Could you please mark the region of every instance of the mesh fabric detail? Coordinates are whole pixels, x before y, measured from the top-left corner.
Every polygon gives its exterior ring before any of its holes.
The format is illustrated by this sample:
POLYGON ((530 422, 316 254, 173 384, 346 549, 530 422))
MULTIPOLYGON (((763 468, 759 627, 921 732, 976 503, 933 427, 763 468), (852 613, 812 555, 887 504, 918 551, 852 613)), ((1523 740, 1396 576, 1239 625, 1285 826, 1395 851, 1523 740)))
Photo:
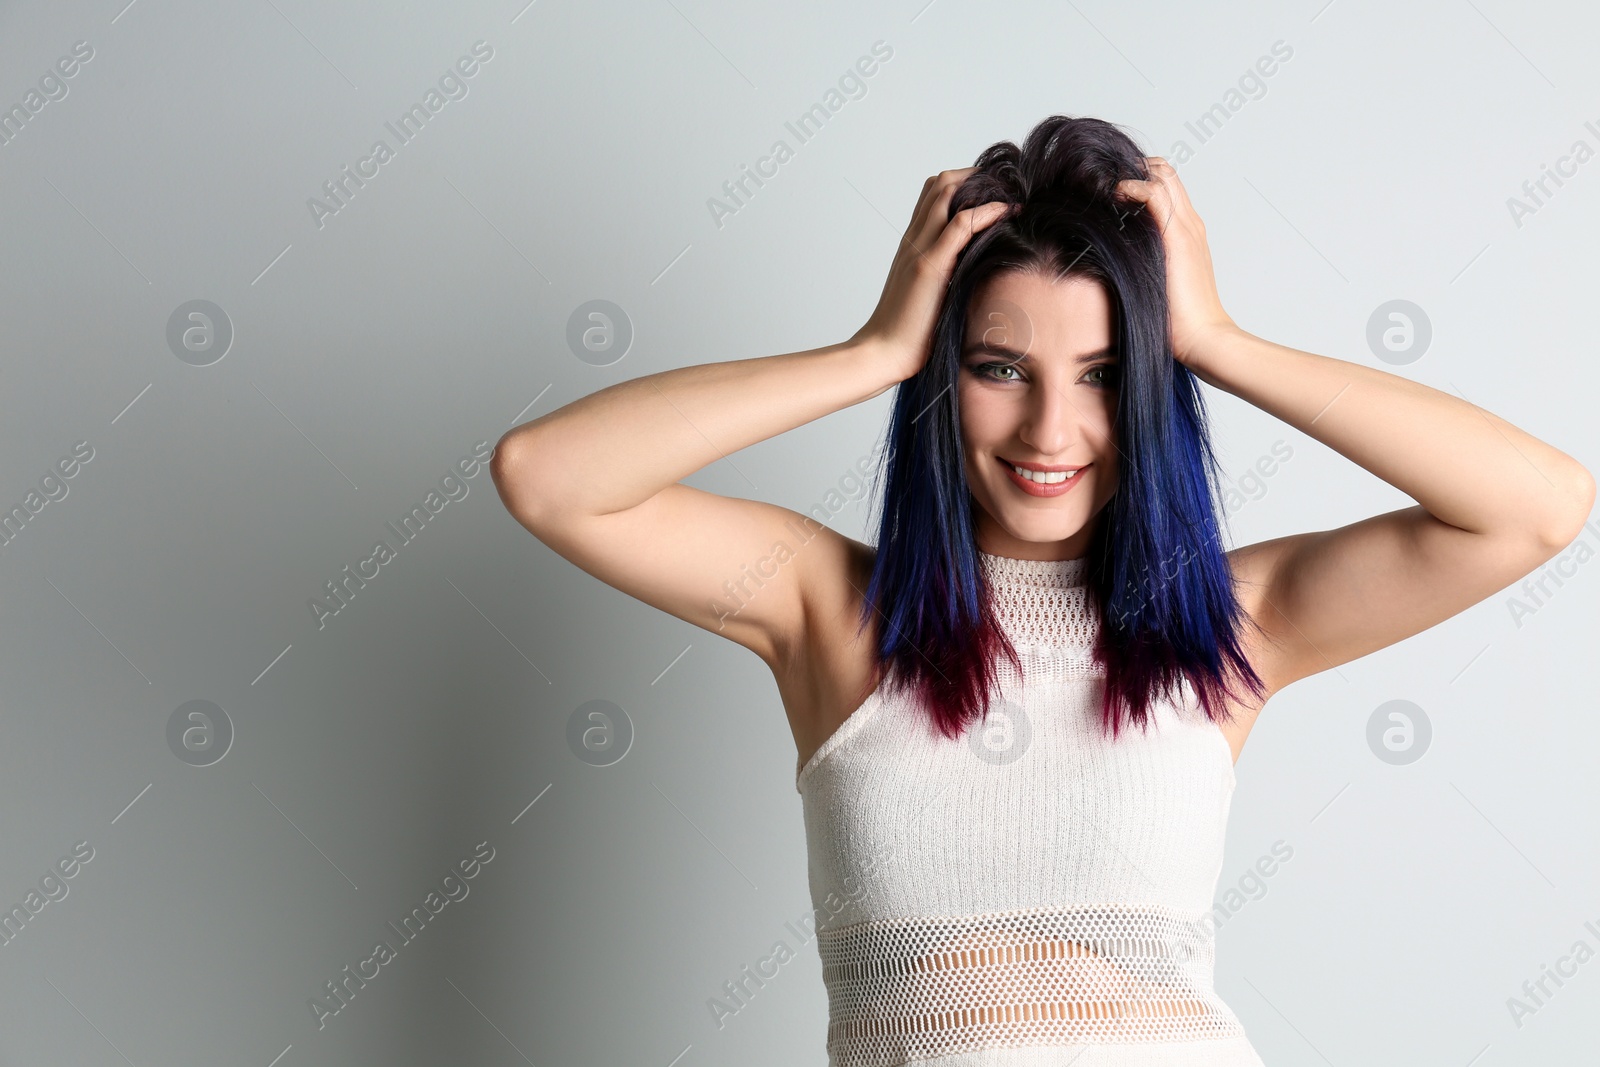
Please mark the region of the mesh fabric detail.
POLYGON ((1200 710, 1192 687, 1152 703, 1149 729, 1108 737, 1100 724, 1105 672, 1092 658, 1099 621, 1087 594, 1087 559, 1037 561, 979 553, 991 611, 1018 653, 1019 672, 1002 656, 987 720, 954 739, 941 735, 915 700, 880 685, 796 771, 804 812, 815 936, 829 1003, 828 1067, 1263 1067, 1237 1018, 1214 990, 1213 901, 1222 867, 1229 805, 1236 781, 1227 737, 1200 710))
POLYGON ((1086 588, 1087 558, 1059 561, 1025 560, 980 553, 981 566, 989 585, 990 604, 998 620, 1016 647, 1046 648, 1086 658, 1097 634, 1098 622, 1086 588))
POLYGON ((1185 918, 1161 907, 1108 904, 1068 909, 1026 909, 986 915, 868 921, 819 932, 818 943, 830 1005, 829 1060, 843 1067, 879 1067, 984 1048, 1238 1038, 1243 1029, 1211 990, 1212 941, 1198 917, 1185 918))

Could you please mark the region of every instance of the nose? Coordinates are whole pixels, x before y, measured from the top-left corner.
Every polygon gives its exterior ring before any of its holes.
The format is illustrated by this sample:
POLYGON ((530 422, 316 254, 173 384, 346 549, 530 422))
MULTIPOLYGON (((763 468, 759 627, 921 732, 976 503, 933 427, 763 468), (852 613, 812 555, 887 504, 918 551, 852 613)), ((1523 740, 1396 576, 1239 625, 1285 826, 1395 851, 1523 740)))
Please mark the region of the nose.
POLYGON ((1042 382, 1030 393, 1027 412, 1019 431, 1020 438, 1041 457, 1055 457, 1063 454, 1076 444, 1081 433, 1081 423, 1085 413, 1078 410, 1068 392, 1054 383, 1042 382))

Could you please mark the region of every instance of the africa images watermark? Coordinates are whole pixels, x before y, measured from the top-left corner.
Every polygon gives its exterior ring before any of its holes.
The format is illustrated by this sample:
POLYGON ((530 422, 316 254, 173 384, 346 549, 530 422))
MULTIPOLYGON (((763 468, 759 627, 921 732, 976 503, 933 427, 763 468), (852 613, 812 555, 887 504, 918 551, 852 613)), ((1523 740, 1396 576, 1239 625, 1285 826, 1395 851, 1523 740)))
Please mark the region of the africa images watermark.
MULTIPOLYGON (((1231 518, 1248 504, 1264 498, 1270 489, 1266 479, 1276 475, 1294 454, 1293 447, 1280 438, 1271 447, 1270 452, 1259 457, 1251 467, 1235 481, 1225 482, 1220 486, 1220 502, 1224 515, 1231 518)), ((1182 569, 1200 556, 1200 546, 1185 541, 1179 543, 1175 555, 1170 555, 1157 564, 1158 574, 1153 578, 1150 564, 1144 564, 1130 588, 1131 596, 1119 607, 1113 606, 1114 618, 1124 626, 1132 616, 1146 608, 1158 593, 1170 585, 1182 569)), ((1227 552, 1220 540, 1220 532, 1214 532, 1210 537, 1220 551, 1227 552)))
POLYGON ((0 512, 0 547, 8 545, 38 516, 49 503, 65 499, 70 491, 67 481, 76 476, 95 455, 93 447, 84 439, 74 444, 71 453, 58 459, 54 467, 38 479, 38 489, 29 488, 23 496, 20 504, 14 504, 0 512))
MULTIPOLYGON (((766 955, 757 959, 754 964, 741 967, 738 977, 726 981, 721 988, 721 998, 709 997, 706 1006, 718 1029, 724 1029, 728 1019, 743 1011, 768 982, 776 977, 783 965, 798 957, 797 950, 781 937, 773 943, 766 955)), ((823 908, 813 908, 783 925, 799 947, 807 945, 852 902, 859 904, 867 895, 866 885, 848 873, 844 877, 845 886, 843 894, 831 890, 824 899, 823 908)), ((860 865, 856 873, 866 877, 893 853, 889 843, 884 843, 860 865)))
MULTIPOLYGON (((416 904, 400 921, 400 927, 391 921, 384 924, 393 932, 400 948, 410 944, 450 903, 463 901, 471 891, 467 882, 476 877, 497 853, 486 839, 476 845, 472 856, 458 861, 440 880, 438 889, 430 889, 420 904, 416 904)), ((324 982, 326 995, 308 998, 307 1003, 315 1018, 319 1030, 325 1028, 327 1019, 343 1011, 358 992, 382 973, 382 967, 393 962, 399 956, 396 947, 387 940, 379 940, 374 946, 370 956, 357 962, 354 971, 348 963, 341 970, 342 977, 324 982)))
POLYGON ((1236 915, 1249 903, 1264 898, 1268 891, 1267 881, 1293 857, 1294 848, 1281 838, 1271 844, 1268 854, 1263 854, 1238 880, 1236 884, 1225 889, 1210 911, 1194 923, 1207 936, 1211 936, 1230 918, 1236 915))
POLYGON ((1223 486, 1221 502, 1225 515, 1231 517, 1249 503, 1262 499, 1268 492, 1267 480, 1277 473, 1294 454, 1293 447, 1280 438, 1271 447, 1270 454, 1265 454, 1257 459, 1254 465, 1236 480, 1223 486))
POLYGON ((1576 976, 1580 967, 1596 956, 1595 944, 1600 944, 1600 928, 1593 919, 1584 923, 1584 930, 1595 938, 1594 945, 1586 938, 1580 937, 1570 947, 1567 953, 1557 958, 1554 967, 1541 962, 1539 978, 1525 980, 1521 988, 1522 996, 1507 997, 1506 1006, 1517 1029, 1523 1028, 1525 1017, 1537 1014, 1565 984, 1565 980, 1576 976), (1555 989, 1549 988, 1553 982, 1555 989))
MULTIPOLYGON (((473 453, 460 459, 453 470, 440 479, 438 490, 430 490, 420 504, 415 505, 402 517, 398 529, 391 520, 384 523, 400 546, 408 545, 449 503, 465 499, 471 489, 468 481, 486 467, 495 449, 485 440, 474 445, 473 453)), ((358 592, 379 575, 382 567, 397 558, 398 550, 384 538, 375 542, 369 556, 356 562, 354 572, 348 563, 339 572, 344 576, 324 582, 327 597, 308 597, 308 606, 319 630, 325 628, 327 619, 347 608, 358 592)))
POLYGON ((86 841, 77 841, 68 855, 61 858, 38 880, 38 890, 29 889, 20 904, 14 905, 7 911, 0 912, 0 946, 9 945, 29 923, 34 922, 47 905, 65 899, 70 891, 67 881, 76 876, 95 855, 94 848, 86 841))
MULTIPOLYGON (((820 100, 784 126, 798 146, 809 143, 848 101, 862 99, 868 92, 867 80, 879 71, 879 63, 885 63, 894 56, 893 48, 880 39, 872 43, 870 55, 863 55, 837 79, 836 87, 829 87, 820 100)), ((740 163, 740 175, 722 183, 722 199, 712 196, 705 203, 717 230, 722 229, 727 218, 737 214, 768 181, 776 177, 781 167, 796 156, 796 148, 780 137, 773 142, 767 153, 756 159, 754 167, 740 163)))
POLYGON ((726 580, 722 588, 734 607, 714 599, 710 607, 718 620, 718 632, 724 628, 727 620, 740 614, 766 584, 776 576, 782 566, 794 558, 798 551, 811 541, 824 526, 843 510, 847 503, 861 500, 868 491, 873 465, 882 453, 884 445, 881 441, 873 451, 858 458, 824 495, 823 500, 809 507, 798 528, 792 519, 785 524, 794 534, 794 546, 784 540, 776 541, 766 555, 751 563, 741 564, 739 578, 726 580))
POLYGON ((96 55, 93 48, 85 39, 73 43, 70 54, 59 57, 52 68, 38 78, 38 87, 28 89, 19 102, 0 111, 0 146, 8 145, 20 135, 24 128, 40 114, 48 103, 64 100, 70 92, 69 81, 96 55))
MULTIPOLYGON (((1516 229, 1522 228, 1526 217, 1534 215, 1549 202, 1555 192, 1566 185, 1564 179, 1573 179, 1578 173, 1578 168, 1594 157, 1597 151, 1584 138, 1577 138, 1569 148, 1568 153, 1557 158, 1554 167, 1541 162, 1538 178, 1523 181, 1521 188, 1522 197, 1513 196, 1506 198, 1506 206, 1516 229)), ((1600 129, 1593 120, 1586 120, 1583 128, 1600 142, 1600 129)))
POLYGON ((448 101, 465 99, 469 92, 468 80, 480 72, 481 65, 494 57, 494 49, 481 38, 470 47, 470 55, 463 55, 437 79, 437 87, 429 86, 420 102, 415 103, 395 120, 384 124, 397 143, 393 147, 381 136, 372 144, 369 154, 357 160, 354 173, 348 164, 343 166, 337 176, 323 183, 322 190, 327 200, 311 197, 306 202, 313 221, 319 230, 324 227, 327 217, 338 214, 367 182, 378 175, 382 166, 396 157, 398 147, 408 144, 418 135, 433 116, 439 113, 448 101))
MULTIPOLYGON (((1577 569, 1598 554, 1595 546, 1581 536, 1570 546, 1540 568, 1539 573, 1524 579, 1519 595, 1507 597, 1506 606, 1517 629, 1521 628, 1525 619, 1542 609, 1566 583, 1577 575, 1577 569)), ((1600 545, 1600 531, 1591 520, 1585 522, 1583 530, 1600 545)))
POLYGON ((1228 121, 1249 102, 1262 99, 1268 92, 1267 78, 1272 77, 1294 54, 1292 47, 1281 38, 1271 45, 1269 55, 1262 55, 1237 80, 1237 88, 1231 87, 1224 92, 1220 101, 1214 103, 1193 121, 1185 121, 1184 126, 1197 142, 1193 146, 1181 139, 1174 142, 1166 158, 1177 168, 1193 158, 1198 148, 1214 138, 1228 121))
MULTIPOLYGON (((787 964, 798 957, 798 949, 812 942, 853 903, 859 906, 869 894, 866 878, 895 855, 892 841, 880 843, 856 870, 843 876, 844 886, 825 895, 822 906, 808 910, 804 915, 783 925, 795 944, 782 937, 774 941, 765 955, 740 968, 738 976, 723 983, 719 996, 708 997, 705 1005, 718 1029, 725 1029, 728 1020, 745 1010, 787 964)), ((1294 848, 1280 838, 1233 885, 1225 889, 1210 911, 1183 925, 1186 937, 1175 944, 1173 950, 1181 960, 1189 958, 1191 942, 1209 940, 1222 925, 1250 903, 1264 898, 1268 892, 1268 882, 1293 856, 1294 848)), ((1079 941, 1082 946, 1099 952, 1101 946, 1079 941)))

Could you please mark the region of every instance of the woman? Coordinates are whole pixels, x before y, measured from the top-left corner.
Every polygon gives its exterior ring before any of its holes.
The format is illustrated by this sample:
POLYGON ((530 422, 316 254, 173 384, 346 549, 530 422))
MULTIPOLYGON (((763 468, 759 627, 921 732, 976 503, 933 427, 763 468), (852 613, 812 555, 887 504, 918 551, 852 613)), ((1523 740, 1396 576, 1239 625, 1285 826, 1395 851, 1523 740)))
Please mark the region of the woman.
POLYGON ((772 668, 795 740, 830 1021, 829 1064, 1261 1064, 1237 1020, 1213 990, 1210 918, 1237 758, 1262 706, 1285 685, 1385 647, 1449 618, 1537 568, 1576 536, 1594 500, 1594 479, 1574 459, 1458 398, 1381 371, 1280 346, 1242 331, 1220 306, 1201 222, 1171 167, 1101 120, 1052 116, 1018 146, 1002 141, 968 167, 928 179, 872 317, 849 341, 812 351, 683 368, 615 385, 508 432, 491 465, 506 508, 543 543, 608 585, 750 648, 772 668), (1196 379, 1243 398, 1390 482, 1419 504, 1332 530, 1304 532, 1225 552, 1216 522, 1216 467, 1196 379), (898 386, 876 550, 779 506, 712 495, 677 482, 706 463, 898 386))

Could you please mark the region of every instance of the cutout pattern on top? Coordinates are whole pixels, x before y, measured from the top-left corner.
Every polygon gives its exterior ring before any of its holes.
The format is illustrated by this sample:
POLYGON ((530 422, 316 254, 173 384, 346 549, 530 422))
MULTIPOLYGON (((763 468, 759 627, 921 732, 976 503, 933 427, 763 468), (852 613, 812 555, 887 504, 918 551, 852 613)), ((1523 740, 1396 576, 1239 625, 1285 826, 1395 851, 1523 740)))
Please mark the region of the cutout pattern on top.
POLYGON ((1087 1067, 1263 1067, 1236 1017, 1214 990, 1213 911, 1234 777, 1228 740, 1199 712, 1192 691, 1152 706, 1151 729, 1108 739, 1101 725, 1102 671, 1091 659, 1098 621, 1087 599, 1086 560, 1034 561, 981 554, 993 612, 1020 655, 1021 677, 1005 670, 987 725, 958 739, 942 737, 910 697, 879 689, 819 751, 797 782, 804 808, 810 893, 819 925, 815 934, 829 1003, 827 1046, 829 1067, 1039 1067, 1070 1062, 1087 1067))
POLYGON ((986 1048, 1211 1040, 1242 1037, 1242 1026, 1211 989, 1213 941, 1204 916, 1183 916, 1163 907, 1106 904, 1068 909, 1027 909, 973 916, 871 921, 819 932, 818 943, 830 1003, 829 1062, 845 1067, 880 1067, 986 1048))
POLYGON ((1048 650, 1077 658, 1087 657, 1093 645, 1099 624, 1086 587, 1087 558, 1057 561, 1022 560, 980 552, 980 559, 989 584, 991 609, 1017 649, 1048 650))

